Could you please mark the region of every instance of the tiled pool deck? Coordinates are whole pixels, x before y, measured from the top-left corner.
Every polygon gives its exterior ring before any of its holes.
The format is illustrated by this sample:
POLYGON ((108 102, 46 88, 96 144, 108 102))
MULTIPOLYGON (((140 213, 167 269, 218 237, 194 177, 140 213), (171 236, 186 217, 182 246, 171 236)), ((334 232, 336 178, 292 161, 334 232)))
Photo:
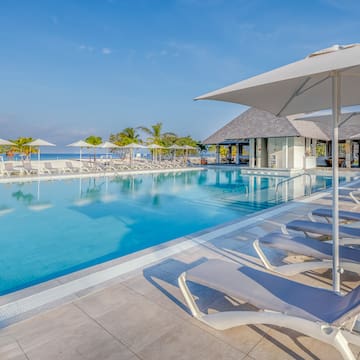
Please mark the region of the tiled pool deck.
MULTIPOLYGON (((189 246, 181 248, 184 244, 180 239, 158 247, 160 257, 152 255, 151 264, 143 265, 122 272, 102 283, 89 283, 89 288, 84 287, 67 297, 57 299, 35 315, 33 310, 17 318, 29 317, 0 329, 0 359, 20 360, 81 359, 272 359, 340 359, 341 355, 331 347, 313 339, 288 329, 271 326, 244 326, 225 331, 217 331, 205 326, 190 316, 177 284, 177 278, 183 271, 211 258, 219 258, 259 267, 259 262, 252 248, 252 241, 267 232, 280 229, 280 225, 296 218, 306 217, 307 212, 321 205, 330 205, 330 200, 326 199, 328 192, 255 214, 241 223, 233 223, 212 233, 201 233, 187 239, 189 246)), ((211 311, 230 310, 239 305, 235 301, 209 289, 193 285, 193 291, 199 298, 200 308, 211 311)), ((296 277, 299 281, 328 287, 332 286, 328 270, 303 274, 296 277)), ((346 291, 359 284, 360 276, 348 273, 343 278, 343 290, 346 291)), ((351 202, 339 202, 342 208, 350 209, 354 207, 351 202)), ((274 261, 280 261, 282 254, 271 252, 274 261)), ((3 326, 14 319, 3 316, 3 326)), ((138 254, 126 259, 126 263, 136 260, 138 254)), ((150 251, 140 252, 141 257, 151 255, 150 251)), ((81 281, 75 275, 63 284, 72 280, 81 281)), ((82 275, 92 276, 94 272, 88 271, 82 275)), ((19 301, 16 295, 7 301, 19 301)), ((109 264, 116 266, 124 263, 115 263, 109 264)), ((101 270, 110 269, 104 265, 101 270)), ((360 349, 353 349, 359 355, 360 349)), ((6 306, 4 299, 1 306, 6 306)), ((47 291, 46 286, 40 290, 47 291)), ((60 279, 57 286, 63 283, 60 279)))

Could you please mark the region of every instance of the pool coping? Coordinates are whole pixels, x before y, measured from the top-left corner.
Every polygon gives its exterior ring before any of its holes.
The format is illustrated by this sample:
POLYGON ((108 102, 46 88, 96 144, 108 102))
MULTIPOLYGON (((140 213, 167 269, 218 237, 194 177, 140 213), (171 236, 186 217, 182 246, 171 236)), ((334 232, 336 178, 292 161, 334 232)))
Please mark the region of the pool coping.
MULTIPOLYGON (((237 231, 298 207, 331 194, 331 188, 313 194, 309 196, 290 201, 246 216, 241 218, 176 239, 115 259, 36 285, 0 297, 0 329, 46 309, 66 303, 78 298, 86 291, 133 272, 141 270, 150 265, 230 233, 237 231)), ((345 184, 348 186, 357 181, 355 180, 345 184)))

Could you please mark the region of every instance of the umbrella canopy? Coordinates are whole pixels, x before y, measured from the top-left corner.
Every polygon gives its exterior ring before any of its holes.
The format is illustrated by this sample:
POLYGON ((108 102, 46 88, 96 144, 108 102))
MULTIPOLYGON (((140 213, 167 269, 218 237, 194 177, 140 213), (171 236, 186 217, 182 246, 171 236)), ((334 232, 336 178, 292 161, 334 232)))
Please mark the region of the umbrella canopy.
POLYGON ((195 147, 188 145, 184 145, 182 148, 186 150, 196 150, 196 147, 195 147))
MULTIPOLYGON (((358 134, 360 131, 360 113, 358 112, 340 113, 339 120, 339 140, 358 139, 359 137, 352 134, 358 134)), ((309 121, 315 123, 321 130, 326 136, 326 141, 331 140, 332 134, 332 115, 310 115, 303 117, 297 117, 294 119, 296 122, 301 121, 309 121)))
MULTIPOLYGON (((119 148, 121 147, 111 142, 107 141, 99 145, 97 145, 98 148, 111 149, 119 148)), ((108 151, 106 151, 106 157, 108 157, 108 151)))
POLYGON ((95 146, 93 145, 88 143, 82 140, 80 140, 73 143, 66 145, 69 147, 79 147, 79 152, 80 164, 80 168, 82 168, 82 148, 85 147, 91 148, 95 146))
POLYGON ((129 144, 121 147, 123 148, 134 149, 143 148, 147 148, 149 147, 141 144, 133 143, 131 143, 129 144))
POLYGON ((360 86, 360 44, 354 44, 342 46, 337 45, 311 54, 304 59, 234 84, 207 94, 198 97, 194 100, 210 99, 244 104, 268 111, 278 116, 282 116, 307 112, 312 112, 324 109, 330 109, 333 105, 332 98, 329 93, 332 89, 332 83, 335 74, 341 75, 341 106, 359 105, 359 90, 360 86))
POLYGON ((33 141, 26 144, 26 145, 31 146, 37 146, 39 147, 38 152, 38 161, 40 161, 40 147, 43 146, 56 146, 56 145, 47 141, 41 139, 37 139, 33 141))
POLYGON ((15 145, 14 143, 7 140, 1 139, 0 137, 0 146, 11 146, 15 145))
POLYGON ((130 150, 130 167, 132 167, 133 163, 133 150, 135 149, 144 148, 142 149, 148 148, 147 146, 140 144, 134 143, 131 143, 129 144, 121 147, 130 150))
POLYGON ((149 149, 164 149, 166 148, 157 144, 151 144, 147 146, 149 149))
POLYGON ((111 142, 106 141, 106 142, 103 143, 99 145, 97 145, 97 147, 102 148, 112 149, 113 148, 119 148, 121 147, 111 142))
POLYGON ((332 150, 333 184, 333 287, 336 292, 340 292, 340 276, 341 270, 339 262, 339 229, 338 206, 338 134, 339 120, 342 106, 360 105, 360 44, 355 44, 341 46, 337 45, 311 54, 304 59, 251 78, 198 97, 196 100, 208 99, 232 102, 256 107, 280 116, 310 112, 332 108, 333 130, 332 136, 333 144, 332 150))
POLYGON ((168 149, 178 150, 183 149, 185 148, 182 146, 176 145, 178 144, 173 144, 173 145, 168 147, 168 149))
POLYGON ((89 147, 94 147, 94 145, 88 143, 82 140, 78 140, 80 141, 77 141, 73 143, 67 145, 67 146, 72 147, 87 147, 91 148, 89 147))
POLYGON ((165 149, 166 148, 157 144, 153 143, 154 144, 151 144, 147 146, 149 149, 153 149, 154 150, 153 155, 153 160, 154 162, 156 158, 157 160, 157 150, 161 149, 165 149))

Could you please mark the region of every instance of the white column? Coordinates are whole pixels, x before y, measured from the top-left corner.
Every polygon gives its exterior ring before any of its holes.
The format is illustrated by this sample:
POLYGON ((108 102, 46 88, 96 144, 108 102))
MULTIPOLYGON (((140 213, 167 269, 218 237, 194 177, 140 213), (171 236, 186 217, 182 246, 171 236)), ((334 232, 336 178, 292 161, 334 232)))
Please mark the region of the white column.
POLYGON ((220 145, 216 145, 216 163, 219 164, 220 162, 220 145))
POLYGON ((250 168, 254 168, 255 166, 255 155, 254 151, 255 145, 255 139, 249 139, 249 166, 250 168))
POLYGON ((261 153, 262 149, 261 142, 261 138, 257 138, 256 141, 256 167, 259 168, 260 168, 262 164, 261 163, 261 153))

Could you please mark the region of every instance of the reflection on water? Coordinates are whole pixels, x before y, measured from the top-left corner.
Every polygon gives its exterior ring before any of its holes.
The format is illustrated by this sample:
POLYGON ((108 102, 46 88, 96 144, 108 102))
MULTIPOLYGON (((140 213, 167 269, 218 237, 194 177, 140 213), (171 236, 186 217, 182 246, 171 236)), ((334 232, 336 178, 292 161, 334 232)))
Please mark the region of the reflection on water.
MULTIPOLYGON (((275 187, 283 178, 243 175, 238 171, 217 171, 209 169, 204 171, 173 172, 154 174, 72 179, 57 181, 40 181, 17 184, 0 185, 0 218, 0 226, 2 230, 0 260, 0 295, 81 269, 143 249, 160 244, 166 241, 233 220, 277 204, 275 196, 275 187)), ((304 191, 304 185, 300 182, 283 189, 281 201, 304 191)), ((312 185, 319 188, 331 185, 331 178, 315 178, 312 185)))

